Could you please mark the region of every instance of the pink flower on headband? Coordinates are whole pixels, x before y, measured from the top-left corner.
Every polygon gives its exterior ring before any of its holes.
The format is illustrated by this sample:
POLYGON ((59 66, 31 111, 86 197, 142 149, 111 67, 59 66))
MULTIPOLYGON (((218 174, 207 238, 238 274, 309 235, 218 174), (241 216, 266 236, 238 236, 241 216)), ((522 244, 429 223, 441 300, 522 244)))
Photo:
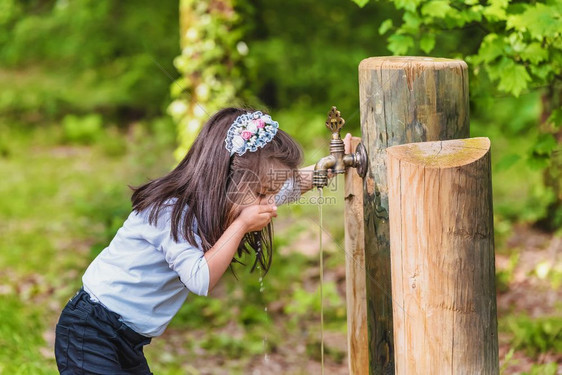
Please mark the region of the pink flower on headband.
POLYGON ((265 115, 259 111, 244 113, 236 118, 228 130, 225 140, 225 147, 231 156, 235 154, 240 156, 247 152, 254 152, 263 147, 270 142, 277 132, 279 126, 278 122, 274 121, 269 115, 265 115))

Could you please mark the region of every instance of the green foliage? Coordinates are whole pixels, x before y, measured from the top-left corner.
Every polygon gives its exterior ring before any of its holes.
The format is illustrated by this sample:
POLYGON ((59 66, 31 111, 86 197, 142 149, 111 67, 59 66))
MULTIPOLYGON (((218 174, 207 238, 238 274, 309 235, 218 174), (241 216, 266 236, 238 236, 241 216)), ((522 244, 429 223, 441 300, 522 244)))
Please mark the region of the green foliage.
POLYGON ((547 123, 556 128, 561 127, 562 125, 562 108, 558 108, 558 109, 553 110, 551 116, 548 118, 547 123))
POLYGON ((63 127, 65 139, 70 143, 83 144, 92 144, 99 140, 103 132, 102 123, 103 125, 103 120, 101 116, 97 114, 92 114, 80 117, 73 115, 68 115, 63 118, 63 127))
MULTIPOLYGON (((285 307, 285 313, 291 316, 295 322, 310 317, 310 314, 319 315, 321 310, 320 289, 312 293, 300 288, 294 290, 289 302, 285 307)), ((340 320, 345 317, 345 306, 336 289, 336 285, 332 282, 324 282, 323 287, 323 302, 325 310, 325 317, 326 321, 340 320)))
MULTIPOLYGON (((358 120, 358 89, 357 66, 362 59, 370 56, 384 54, 384 42, 373 34, 373 26, 395 13, 389 3, 380 2, 375 6, 368 4, 362 10, 339 0, 327 0, 323 1, 307 0, 294 1, 272 0, 256 3, 254 14, 241 13, 247 19, 253 19, 255 25, 249 29, 246 38, 249 49, 247 58, 248 70, 248 84, 251 92, 258 96, 260 101, 273 110, 285 110, 290 111, 296 108, 306 114, 303 120, 318 113, 324 117, 332 105, 337 105, 350 126, 357 126, 349 119, 353 113, 357 116, 354 120, 358 120)), ((307 131, 314 131, 318 128, 323 129, 324 119, 319 123, 308 122, 306 126, 307 131)), ((309 136, 307 141, 314 137, 309 136)))
POLYGON ((503 375, 507 373, 505 372, 508 366, 512 361, 513 359, 513 355, 515 351, 514 348, 510 348, 510 349, 506 354, 502 362, 503 362, 500 368, 500 374, 503 375))
POLYGON ((360 7, 362 8, 363 7, 370 1, 368 0, 351 0, 355 3, 360 7))
POLYGON ((508 169, 514 165, 519 161, 521 160, 521 156, 518 154, 512 154, 514 153, 510 154, 504 155, 500 161, 496 163, 495 167, 496 171, 500 172, 508 169))
POLYGON ((394 34, 388 37, 388 49, 395 54, 400 55, 406 54, 409 48, 414 47, 414 40, 411 36, 400 34, 394 34))
POLYGON ((168 90, 170 79, 162 70, 172 71, 171 61, 178 50, 178 11, 177 0, 124 2, 117 2, 109 0, 41 1, 27 1, 5 0, 0 7, 0 76, 4 82, 0 96, 0 113, 27 113, 44 117, 58 117, 67 112, 87 113, 94 110, 117 116, 125 116, 143 114, 154 115, 162 112, 162 107, 169 99, 168 90))
POLYGON ((96 252, 107 245, 130 211, 128 183, 133 185, 146 181, 147 176, 159 176, 173 163, 170 150, 173 143, 157 143, 155 139, 170 139, 168 135, 156 135, 156 129, 165 129, 161 120, 145 127, 153 129, 148 133, 130 128, 128 136, 121 133, 107 134, 108 127, 103 125, 101 135, 86 146, 81 143, 66 143, 64 129, 56 124, 45 124, 40 127, 31 127, 27 124, 13 123, 9 127, 4 119, 0 124, 0 148, 7 152, 0 157, 1 195, 10 199, 0 199, 0 222, 10 225, 0 225, 0 285, 1 289, 0 298, 0 374, 57 374, 56 366, 52 357, 53 347, 42 337, 50 337, 62 306, 81 284, 80 275, 88 264, 90 252, 96 252), (120 143, 130 140, 132 144, 125 148, 126 155, 108 155, 105 144, 110 136, 120 143))
POLYGON ((550 284, 553 290, 558 290, 559 287, 562 286, 562 266, 553 266, 552 262, 546 261, 542 261, 537 264, 534 270, 534 274, 541 280, 547 280, 550 284))
POLYGON ((220 333, 218 334, 210 335, 202 342, 201 347, 213 353, 221 353, 221 354, 231 358, 239 358, 243 356, 254 355, 263 353, 263 346, 262 342, 263 338, 259 338, 258 340, 248 340, 248 338, 237 338, 225 333, 220 333))
MULTIPOLYGON (((560 136, 562 84, 562 35, 559 28, 562 23, 562 2, 553 0, 545 0, 533 2, 519 2, 507 0, 488 0, 484 2, 473 0, 391 0, 396 9, 402 11, 401 18, 391 17, 380 24, 379 31, 381 35, 391 31, 387 39, 387 47, 394 55, 405 55, 430 54, 464 59, 468 62, 472 73, 470 80, 472 102, 482 99, 492 101, 493 95, 507 94, 517 98, 524 94, 546 87, 541 98, 543 106, 541 115, 535 118, 534 124, 541 132, 526 158, 530 167, 546 172, 544 182, 551 191, 553 199, 549 201, 543 222, 546 229, 556 229, 562 222, 562 187, 559 181, 561 177, 562 161, 553 159, 554 153, 562 151, 560 136)), ((523 149, 504 156, 497 167, 506 169, 523 159, 523 149)), ((476 116, 481 114, 475 110, 476 116)))
POLYGON ((0 315, 3 321, 0 327, 0 366, 0 373, 5 374, 19 374, 23 375, 48 374, 52 374, 55 372, 46 366, 48 362, 39 352, 39 348, 46 345, 41 336, 42 322, 42 317, 39 311, 27 308, 16 295, 2 295, 0 298, 0 315))
POLYGON ((558 372, 558 363, 554 362, 550 362, 552 363, 542 364, 533 364, 531 368, 530 372, 524 372, 523 375, 556 375, 558 372))
POLYGON ((562 353, 562 318, 558 316, 533 318, 524 315, 518 316, 510 316, 505 318, 502 324, 505 328, 513 334, 512 344, 515 349, 525 349, 530 356, 535 356, 541 353, 545 353, 552 350, 557 353, 562 353))
MULTIPOLYGON (((536 86, 549 84, 555 79, 559 79, 562 67, 562 42, 559 28, 562 19, 560 2, 554 1, 527 3, 519 3, 506 0, 490 0, 484 5, 476 1, 426 0, 407 1, 403 0, 392 1, 397 9, 404 9, 402 20, 388 39, 388 49, 395 54, 404 54, 416 51, 416 46, 426 53, 432 52, 436 45, 441 45, 445 37, 443 30, 452 30, 458 37, 474 39, 475 34, 462 34, 463 28, 470 29, 478 27, 484 30, 477 48, 464 53, 466 60, 471 64, 476 76, 484 69, 492 81, 498 84, 498 90, 517 96, 529 88, 530 81, 536 86), (439 36, 436 43, 435 36, 439 36)), ((392 24, 387 19, 378 30, 383 35, 392 24)), ((450 53, 462 52, 462 46, 450 48, 450 53)), ((448 49, 438 48, 443 51, 448 49)))
POLYGON ((497 290, 501 293, 509 291, 509 286, 512 282, 515 269, 519 261, 519 252, 515 252, 510 255, 508 267, 504 269, 496 271, 496 286, 497 290))
POLYGON ((557 148, 557 142, 554 137, 550 134, 539 134, 535 143, 531 151, 530 165, 535 168, 540 169, 546 168, 549 164, 551 159, 551 155, 553 151, 557 148))
POLYGON ((204 121, 220 106, 242 104, 267 109, 277 118, 284 117, 281 126, 290 132, 296 130, 298 140, 306 146, 316 142, 315 136, 324 132, 325 116, 331 105, 337 105, 348 121, 347 130, 359 130, 357 65, 364 57, 384 53, 384 44, 373 39, 372 27, 373 23, 394 12, 389 5, 382 3, 376 8, 368 5, 362 10, 337 0, 316 1, 312 0, 292 1, 273 0, 265 2, 231 2, 237 13, 227 20, 219 13, 207 12, 206 2, 197 2, 199 7, 193 8, 190 2, 181 3, 187 18, 197 16, 182 33, 190 36, 183 42, 186 47, 174 62, 182 77, 171 88, 174 100, 167 110, 179 124, 181 147, 176 156, 181 157, 204 121), (214 19, 230 31, 228 40, 215 32, 205 31, 215 26, 208 21, 214 19), (214 43, 214 49, 208 53, 202 50, 205 43, 214 43), (314 24, 314 32, 309 31, 314 24))
POLYGON ((386 20, 382 22, 378 30, 379 34, 382 35, 383 35, 393 27, 393 23, 392 19, 386 19, 386 20))

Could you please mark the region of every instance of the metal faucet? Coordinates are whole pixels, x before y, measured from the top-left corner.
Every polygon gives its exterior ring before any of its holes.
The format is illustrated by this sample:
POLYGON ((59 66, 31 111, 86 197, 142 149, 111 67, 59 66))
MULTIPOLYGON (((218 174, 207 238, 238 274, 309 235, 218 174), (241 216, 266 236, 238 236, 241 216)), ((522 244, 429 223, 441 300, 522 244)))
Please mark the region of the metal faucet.
POLYGON ((339 174, 343 173, 347 167, 357 168, 357 172, 362 178, 366 176, 368 161, 366 151, 364 147, 360 142, 356 148, 356 153, 345 154, 344 142, 341 138, 340 132, 345 122, 337 108, 334 105, 328 114, 326 126, 332 134, 330 145, 330 155, 322 158, 316 163, 313 174, 312 182, 314 187, 322 188, 328 184, 328 169, 334 174, 339 174))

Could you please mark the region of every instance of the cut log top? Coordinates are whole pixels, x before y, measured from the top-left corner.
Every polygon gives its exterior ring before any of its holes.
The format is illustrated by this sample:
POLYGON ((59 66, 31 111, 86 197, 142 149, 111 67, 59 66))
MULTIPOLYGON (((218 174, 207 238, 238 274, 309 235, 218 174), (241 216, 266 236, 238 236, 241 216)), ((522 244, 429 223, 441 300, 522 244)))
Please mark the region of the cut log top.
POLYGON ((416 143, 395 146, 387 148, 387 153, 389 157, 417 165, 421 165, 428 168, 451 168, 463 166, 471 163, 482 158, 490 149, 490 139, 483 137, 474 138, 454 140, 416 143))
POLYGON ((384 57, 372 57, 362 60, 359 65, 359 70, 379 70, 383 69, 388 70, 407 70, 416 67, 423 70, 430 70, 451 69, 460 68, 466 70, 468 65, 462 60, 428 57, 406 56, 386 56, 384 57))

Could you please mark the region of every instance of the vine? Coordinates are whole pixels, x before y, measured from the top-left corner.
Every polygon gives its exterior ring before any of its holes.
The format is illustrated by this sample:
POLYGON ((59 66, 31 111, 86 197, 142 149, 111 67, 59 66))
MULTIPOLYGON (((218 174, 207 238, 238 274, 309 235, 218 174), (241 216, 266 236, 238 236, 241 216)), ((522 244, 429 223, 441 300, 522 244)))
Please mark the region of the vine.
POLYGON ((177 124, 179 145, 175 154, 178 160, 183 157, 195 138, 201 127, 211 114, 224 107, 237 104, 245 82, 244 75, 245 68, 243 58, 248 54, 248 47, 243 40, 246 28, 241 22, 241 18, 235 7, 241 5, 235 0, 180 0, 180 36, 181 54, 174 59, 174 66, 183 75, 171 85, 171 94, 174 99, 168 107, 168 112, 177 124))

